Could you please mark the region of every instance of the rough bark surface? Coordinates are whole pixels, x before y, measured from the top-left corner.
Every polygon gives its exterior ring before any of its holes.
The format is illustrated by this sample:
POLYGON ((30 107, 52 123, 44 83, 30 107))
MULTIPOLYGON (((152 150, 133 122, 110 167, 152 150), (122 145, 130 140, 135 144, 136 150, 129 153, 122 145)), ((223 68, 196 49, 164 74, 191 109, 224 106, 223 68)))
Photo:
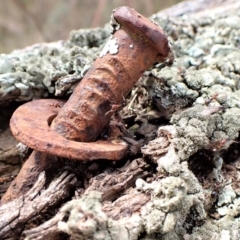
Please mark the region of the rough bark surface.
POLYGON ((62 173, 59 177, 51 182, 47 189, 44 189, 46 182, 45 172, 42 172, 39 176, 38 180, 33 187, 27 194, 20 197, 6 204, 0 205, 0 235, 1 239, 9 237, 14 237, 18 235, 25 226, 26 222, 35 217, 46 209, 50 208, 55 205, 61 201, 69 195, 69 186, 74 184, 77 181, 73 174, 70 174, 66 172, 62 173))

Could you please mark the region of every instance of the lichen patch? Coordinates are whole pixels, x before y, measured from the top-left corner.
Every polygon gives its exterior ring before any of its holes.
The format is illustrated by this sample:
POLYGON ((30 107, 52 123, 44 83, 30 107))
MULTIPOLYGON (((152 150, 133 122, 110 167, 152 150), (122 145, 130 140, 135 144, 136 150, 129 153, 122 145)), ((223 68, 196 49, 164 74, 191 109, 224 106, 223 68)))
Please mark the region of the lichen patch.
POLYGON ((117 39, 112 37, 111 37, 108 42, 107 42, 105 46, 100 54, 100 57, 102 57, 104 56, 108 53, 113 55, 118 53, 118 49, 119 47, 117 41, 117 39))

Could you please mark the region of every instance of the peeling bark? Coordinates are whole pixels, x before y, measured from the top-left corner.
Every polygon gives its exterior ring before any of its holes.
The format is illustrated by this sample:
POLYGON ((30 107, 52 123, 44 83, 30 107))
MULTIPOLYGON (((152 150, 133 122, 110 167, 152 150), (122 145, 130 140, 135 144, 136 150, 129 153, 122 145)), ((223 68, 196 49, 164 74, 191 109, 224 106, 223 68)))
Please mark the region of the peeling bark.
POLYGON ((20 197, 19 198, 8 203, 0 206, 0 235, 1 239, 8 237, 19 235, 19 227, 20 229, 24 228, 25 223, 31 219, 36 216, 42 211, 47 208, 51 207, 55 205, 60 201, 65 198, 69 195, 69 185, 73 185, 76 181, 76 179, 73 174, 70 174, 66 172, 62 173, 59 177, 51 182, 47 189, 44 189, 46 182, 45 172, 42 172, 34 186, 31 188, 27 194, 20 197))

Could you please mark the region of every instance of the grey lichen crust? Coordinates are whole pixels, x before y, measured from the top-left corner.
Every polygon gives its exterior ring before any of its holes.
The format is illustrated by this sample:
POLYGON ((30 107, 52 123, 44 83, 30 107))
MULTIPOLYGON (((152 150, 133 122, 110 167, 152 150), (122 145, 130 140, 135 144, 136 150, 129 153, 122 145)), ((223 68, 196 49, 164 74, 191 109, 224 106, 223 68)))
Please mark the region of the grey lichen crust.
MULTIPOLYGON (((204 200, 203 190, 191 171, 188 168, 186 162, 180 163, 179 157, 175 161, 176 169, 172 172, 172 176, 167 177, 160 180, 148 183, 141 179, 136 180, 136 189, 141 192, 151 196, 151 200, 142 207, 139 214, 134 214, 130 217, 122 218, 117 221, 110 218, 102 211, 101 194, 95 191, 91 191, 79 199, 71 200, 59 211, 65 214, 65 221, 61 221, 58 225, 59 229, 71 235, 76 239, 95 239, 99 240, 108 239, 127 239, 131 240, 144 239, 159 239, 160 235, 162 239, 182 239, 181 236, 185 235, 186 231, 184 227, 184 221, 190 211, 196 211, 194 216, 196 221, 203 221, 206 217, 203 204, 204 200), (140 235, 144 235, 148 238, 139 238, 140 235)), ((176 158, 176 154, 170 153, 174 156, 169 155, 169 158, 176 158)), ((168 169, 166 162, 165 169, 168 169)))
MULTIPOLYGON (((219 198, 215 205, 217 212, 221 216, 220 220, 213 221, 207 217, 204 207, 206 195, 210 195, 210 191, 202 189, 202 185, 188 167, 187 160, 201 149, 208 148, 210 143, 225 140, 222 149, 227 149, 232 142, 239 136, 240 126, 240 15, 240 9, 235 9, 234 14, 218 14, 210 16, 202 16, 162 17, 158 15, 152 16, 152 20, 161 26, 166 32, 169 37, 176 60, 173 66, 169 67, 158 64, 144 74, 140 80, 140 84, 133 89, 125 113, 135 117, 140 122, 147 122, 152 116, 153 112, 143 106, 150 105, 153 98, 159 114, 169 120, 169 125, 158 128, 157 137, 141 148, 143 154, 150 157, 157 166, 157 174, 165 176, 150 183, 138 178, 136 182, 136 188, 143 193, 151 195, 151 201, 142 208, 138 215, 115 221, 105 215, 101 208, 100 194, 94 192, 77 200, 73 200, 60 210, 69 215, 68 221, 59 223, 59 228, 70 234, 76 239, 181 239, 239 239, 240 194, 232 189, 231 182, 227 182, 219 194, 219 198), (193 228, 191 234, 187 231, 189 226, 186 220, 189 216, 201 225, 193 228), (141 98, 150 101, 143 104, 139 103, 141 98)), ((108 25, 102 29, 73 31, 68 40, 52 44, 36 45, 28 49, 15 51, 10 54, 0 56, 0 104, 12 101, 26 101, 36 98, 45 97, 50 94, 61 96, 69 95, 102 49, 110 34, 110 29, 108 25)), ((225 181, 221 175, 222 159, 215 151, 214 168, 212 174, 219 181, 225 181)))
POLYGON ((9 54, 0 54, 0 105, 13 101, 29 101, 33 99, 43 98, 50 95, 54 96, 62 96, 71 94, 75 86, 82 78, 98 54, 103 44, 110 34, 110 29, 108 25, 104 28, 90 29, 76 31, 72 31, 68 40, 51 43, 37 44, 21 50, 16 50, 9 54))
POLYGON ((113 55, 118 53, 118 46, 117 39, 112 36, 109 40, 105 45, 100 54, 100 57, 102 57, 106 55, 108 53, 113 55))
POLYGON ((61 221, 58 224, 58 228, 72 236, 74 239, 83 240, 87 239, 104 240, 108 240, 119 239, 120 235, 122 239, 127 239, 138 240, 138 234, 142 231, 141 220, 139 216, 133 216, 129 219, 123 219, 119 221, 115 221, 107 217, 107 215, 102 211, 101 196, 99 192, 93 191, 79 199, 73 200, 64 205, 60 211, 65 214, 68 218, 67 222, 61 221))
MULTIPOLYGON (((240 43, 239 39, 240 27, 235 21, 240 21, 240 16, 237 11, 235 14, 197 17, 165 18, 153 16, 154 21, 164 26, 172 42, 172 47, 175 51, 176 61, 173 67, 160 68, 156 67, 151 70, 151 74, 143 79, 150 95, 155 98, 160 111, 170 120, 171 126, 160 127, 158 131, 158 137, 142 148, 142 152, 152 158, 158 165, 158 171, 182 180, 182 173, 186 174, 189 183, 193 183, 188 189, 199 189, 196 193, 201 196, 209 196, 211 191, 200 189, 201 185, 193 174, 189 174, 188 168, 183 169, 183 164, 200 149, 210 148, 215 155, 213 162, 215 166, 211 175, 218 181, 225 182, 225 187, 220 191, 217 203, 215 207, 219 215, 225 216, 214 222, 209 219, 205 219, 205 223, 200 227, 193 229, 192 234, 183 231, 181 236, 185 239, 239 239, 239 204, 240 200, 239 193, 232 189, 231 182, 224 179, 221 173, 222 159, 218 150, 226 149, 239 136, 240 126, 240 107, 239 103, 240 85, 240 43), (209 146, 215 142, 225 142, 219 149, 209 146), (168 140, 169 144, 162 144, 164 138, 168 140)), ((171 239, 181 239, 173 228, 171 239)), ((179 203, 179 210, 182 214, 183 219, 186 219, 179 203)), ((188 202, 191 195, 187 194, 184 202, 188 202)), ((177 225, 179 217, 175 217, 173 221, 177 225)), ((149 222, 156 222, 155 218, 149 218, 149 222)), ((200 196, 199 200, 203 205, 204 201, 200 196)))
MULTIPOLYGON (((151 77, 145 77, 144 81, 151 97, 157 98, 157 104, 170 120, 174 127, 177 134, 174 140, 175 147, 181 160, 186 160, 192 155, 200 149, 204 148, 211 141, 216 141, 222 139, 234 140, 238 137, 240 128, 240 65, 240 43, 239 38, 240 28, 237 23, 240 19, 239 13, 236 12, 233 16, 224 14, 213 16, 194 17, 162 18, 156 15, 151 18, 164 28, 169 36, 176 57, 176 61, 173 67, 160 68, 156 67, 151 70, 151 77)), ((230 144, 226 143, 226 149, 230 144)))

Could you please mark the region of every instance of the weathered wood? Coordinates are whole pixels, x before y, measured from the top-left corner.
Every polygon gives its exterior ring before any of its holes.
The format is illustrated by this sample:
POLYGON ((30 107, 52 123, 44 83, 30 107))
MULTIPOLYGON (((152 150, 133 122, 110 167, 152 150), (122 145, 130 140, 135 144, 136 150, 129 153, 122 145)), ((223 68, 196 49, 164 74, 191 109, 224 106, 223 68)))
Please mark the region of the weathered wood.
POLYGON ((44 189, 46 182, 45 172, 42 172, 34 186, 31 188, 27 194, 20 197, 19 198, 8 203, 0 206, 0 238, 2 239, 11 236, 15 236, 19 234, 17 230, 18 230, 24 227, 24 224, 32 218, 38 215, 44 209, 51 207, 58 203, 60 201, 69 196, 69 186, 74 184, 77 181, 73 174, 69 174, 68 172, 64 172, 57 178, 51 182, 47 189, 44 189))
POLYGON ((9 124, 10 118, 16 107, 11 106, 9 107, 0 107, 0 199, 8 187, 10 183, 14 178, 16 176, 20 169, 21 161, 21 156, 17 146, 18 142, 13 136, 9 128, 9 124))
POLYGON ((116 199, 125 191, 134 185, 137 178, 146 178, 149 174, 148 170, 150 166, 142 159, 140 158, 128 163, 123 167, 119 169, 117 169, 111 173, 103 173, 91 179, 89 187, 86 190, 84 194, 87 194, 92 191, 98 191, 102 193, 102 200, 105 201, 112 201, 116 199))
POLYGON ((62 220, 64 218, 64 214, 63 213, 59 213, 54 216, 54 217, 35 228, 28 230, 24 231, 24 234, 28 240, 39 240, 44 239, 46 240, 57 239, 59 233, 60 235, 61 231, 62 230, 58 229, 58 222, 62 220))
MULTIPOLYGON (((141 159, 137 159, 121 168, 116 170, 111 173, 104 173, 97 176, 91 179, 89 185, 84 193, 84 196, 91 194, 91 192, 96 191, 100 192, 102 195, 103 206, 103 210, 108 216, 108 217, 116 220, 122 217, 126 217, 126 213, 130 216, 139 211, 141 207, 147 203, 150 197, 140 193, 138 191, 134 190, 129 193, 123 193, 127 190, 134 186, 135 181, 138 177, 143 178, 149 175, 148 169, 149 165, 141 159), (122 194, 123 198, 119 198, 122 194), (110 203, 114 200, 114 204, 110 203), (119 199, 116 202, 115 199, 119 199)), ((50 220, 44 223, 37 228, 26 231, 25 230, 25 234, 29 240, 32 239, 44 239, 60 232, 57 226, 58 222, 63 220, 64 214, 60 211, 61 212, 50 220)))

